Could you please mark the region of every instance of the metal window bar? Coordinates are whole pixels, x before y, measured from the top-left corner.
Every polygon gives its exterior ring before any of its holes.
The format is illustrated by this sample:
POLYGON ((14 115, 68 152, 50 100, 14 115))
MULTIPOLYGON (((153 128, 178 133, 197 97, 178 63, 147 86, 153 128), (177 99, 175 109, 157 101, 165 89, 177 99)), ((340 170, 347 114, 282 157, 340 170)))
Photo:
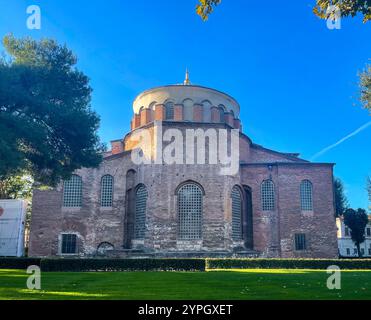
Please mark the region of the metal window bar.
POLYGON ((232 201, 232 236, 233 240, 237 241, 242 240, 242 198, 241 193, 238 187, 234 187, 232 190, 232 195, 231 193, 232 201))
POLYGON ((66 207, 70 207, 72 208, 77 207, 81 207, 82 205, 82 178, 76 175, 74 175, 68 180, 64 181, 63 194, 63 206, 66 207))
POLYGON ((306 235, 304 234, 296 234, 295 237, 295 247, 296 251, 301 251, 306 250, 307 246, 306 239, 306 235))
POLYGON ((135 239, 139 240, 145 238, 146 226, 146 211, 148 194, 147 190, 145 186, 142 186, 137 189, 135 203, 135 226, 134 231, 135 239))
POLYGON ((263 211, 273 211, 275 208, 275 196, 274 185, 273 181, 269 180, 264 180, 261 186, 262 208, 263 211))
POLYGON ((313 189, 311 181, 305 180, 301 183, 300 191, 301 205, 301 210, 304 211, 312 211, 313 209, 313 189))
POLYGON ((62 254, 76 254, 77 252, 77 236, 74 234, 63 234, 62 237, 62 254))
POLYGON ((113 203, 113 177, 109 175, 107 175, 103 177, 101 181, 101 207, 112 207, 113 203))
POLYGON ((193 184, 187 184, 180 189, 178 193, 178 204, 179 226, 179 239, 184 240, 198 240, 202 238, 202 200, 203 194, 201 189, 197 185, 193 184))
POLYGON ((167 103, 165 107, 166 116, 166 120, 174 120, 174 104, 172 103, 167 103))

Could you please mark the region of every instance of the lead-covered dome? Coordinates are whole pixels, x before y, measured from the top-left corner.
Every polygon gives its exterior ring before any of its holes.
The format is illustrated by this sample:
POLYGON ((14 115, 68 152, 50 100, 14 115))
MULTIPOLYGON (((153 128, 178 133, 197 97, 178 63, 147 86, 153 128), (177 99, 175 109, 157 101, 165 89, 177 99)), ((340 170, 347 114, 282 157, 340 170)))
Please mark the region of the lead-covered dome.
POLYGON ((171 121, 184 122, 207 123, 224 123, 234 128, 241 128, 239 117, 240 111, 240 107, 237 101, 229 95, 217 90, 201 86, 190 84, 188 71, 183 85, 170 85, 153 88, 145 91, 139 95, 134 101, 133 106, 134 116, 131 123, 132 130, 136 129, 154 121, 171 121))
POLYGON ((154 109, 157 104, 163 104, 172 103, 175 105, 181 105, 190 106, 199 105, 209 107, 213 106, 216 107, 222 107, 225 112, 233 112, 234 116, 238 116, 240 111, 240 107, 237 101, 230 96, 217 90, 201 86, 191 85, 170 85, 166 86, 162 86, 147 90, 140 94, 135 100, 133 104, 134 113, 138 114, 141 109, 148 109, 146 108, 154 109))

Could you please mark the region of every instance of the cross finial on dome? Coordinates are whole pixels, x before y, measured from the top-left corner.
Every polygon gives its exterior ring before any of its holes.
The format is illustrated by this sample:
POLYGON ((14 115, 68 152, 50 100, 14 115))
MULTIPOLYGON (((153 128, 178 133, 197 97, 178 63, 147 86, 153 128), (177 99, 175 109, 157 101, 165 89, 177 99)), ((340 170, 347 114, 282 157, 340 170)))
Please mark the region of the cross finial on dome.
POLYGON ((189 73, 188 69, 186 69, 186 73, 184 83, 184 85, 190 85, 191 83, 189 77, 189 73))

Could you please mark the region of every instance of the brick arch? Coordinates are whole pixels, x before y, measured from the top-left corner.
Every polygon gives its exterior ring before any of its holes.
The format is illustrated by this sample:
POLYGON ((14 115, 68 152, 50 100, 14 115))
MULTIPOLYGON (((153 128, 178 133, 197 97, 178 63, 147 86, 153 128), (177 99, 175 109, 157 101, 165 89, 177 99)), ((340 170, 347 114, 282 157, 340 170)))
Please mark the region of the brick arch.
POLYGON ((179 184, 175 190, 175 195, 178 195, 179 190, 184 186, 188 184, 193 184, 197 185, 201 190, 204 197, 206 194, 204 187, 200 183, 193 180, 187 180, 179 184))

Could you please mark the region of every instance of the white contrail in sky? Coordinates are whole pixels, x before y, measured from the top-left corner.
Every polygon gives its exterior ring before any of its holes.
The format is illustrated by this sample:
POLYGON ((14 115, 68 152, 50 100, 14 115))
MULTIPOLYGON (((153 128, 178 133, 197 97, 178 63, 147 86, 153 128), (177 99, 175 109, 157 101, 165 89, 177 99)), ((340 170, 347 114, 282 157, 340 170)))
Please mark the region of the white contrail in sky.
POLYGON ((325 148, 319 152, 314 155, 311 159, 311 161, 315 160, 316 159, 324 154, 330 150, 336 147, 344 142, 349 139, 361 132, 367 128, 371 126, 371 121, 368 122, 353 132, 348 135, 337 142, 325 148))

